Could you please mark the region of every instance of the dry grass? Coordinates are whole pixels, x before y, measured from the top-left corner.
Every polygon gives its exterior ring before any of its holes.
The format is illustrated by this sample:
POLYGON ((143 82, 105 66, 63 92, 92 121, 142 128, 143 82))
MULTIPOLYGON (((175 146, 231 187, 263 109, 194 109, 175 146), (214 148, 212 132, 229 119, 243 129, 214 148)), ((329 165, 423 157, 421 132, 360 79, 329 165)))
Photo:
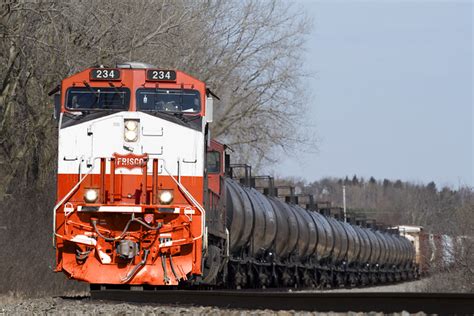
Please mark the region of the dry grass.
POLYGON ((55 192, 46 187, 44 192, 23 192, 25 196, 36 197, 35 201, 27 199, 17 195, 5 200, 2 204, 2 214, 9 214, 4 217, 6 229, 0 231, 0 240, 2 240, 2 250, 3 254, 0 258, 0 292, 14 298, 31 297, 41 297, 45 295, 62 295, 68 292, 82 292, 87 290, 87 286, 78 282, 68 280, 65 275, 53 272, 55 257, 51 236, 52 228, 52 212, 54 199, 49 192, 55 192))
POLYGON ((452 269, 451 271, 443 273, 438 273, 429 278, 428 283, 427 281, 422 289, 423 292, 453 293, 474 293, 474 275, 469 272, 463 271, 463 269, 455 270, 452 269))

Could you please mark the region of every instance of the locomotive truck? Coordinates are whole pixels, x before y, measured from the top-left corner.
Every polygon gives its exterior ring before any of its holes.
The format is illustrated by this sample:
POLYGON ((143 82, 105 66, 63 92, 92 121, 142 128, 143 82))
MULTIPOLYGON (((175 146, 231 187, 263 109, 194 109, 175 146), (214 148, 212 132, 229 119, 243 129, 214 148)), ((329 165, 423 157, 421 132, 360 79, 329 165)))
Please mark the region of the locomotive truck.
POLYGON ((255 187, 255 179, 245 166, 246 176, 241 179, 232 176, 234 170, 244 165, 231 165, 225 146, 211 138, 209 127, 213 120, 213 101, 216 96, 203 82, 179 70, 161 69, 147 64, 129 62, 112 68, 100 67, 89 68, 64 79, 55 91, 55 116, 58 121, 57 203, 54 208, 53 238, 56 251, 56 271, 65 273, 69 278, 89 283, 93 286, 185 286, 204 285, 229 287, 320 286, 362 285, 411 279, 415 277, 414 249, 409 240, 398 234, 354 225, 321 214, 317 208, 304 208, 295 203, 282 201, 270 185, 260 190, 255 187))

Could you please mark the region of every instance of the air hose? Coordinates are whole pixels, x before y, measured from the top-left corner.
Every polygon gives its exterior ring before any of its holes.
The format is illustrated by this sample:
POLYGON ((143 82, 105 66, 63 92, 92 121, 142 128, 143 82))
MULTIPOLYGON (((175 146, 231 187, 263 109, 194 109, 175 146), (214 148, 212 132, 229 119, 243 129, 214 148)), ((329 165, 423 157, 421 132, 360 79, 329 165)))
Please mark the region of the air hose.
POLYGON ((101 233, 100 232, 97 227, 97 220, 99 219, 93 218, 92 217, 91 222, 94 229, 98 236, 102 238, 107 241, 114 241, 119 240, 123 238, 127 232, 131 223, 132 222, 136 222, 151 230, 158 230, 162 227, 162 223, 158 223, 157 226, 153 227, 149 225, 145 222, 138 218, 135 218, 132 213, 132 217, 127 223, 121 234, 117 237, 107 237, 105 236, 101 233))
POLYGON ((146 264, 147 256, 148 258, 149 251, 148 249, 144 249, 143 257, 141 261, 126 275, 126 277, 121 279, 121 283, 125 283, 131 280, 131 279, 138 271, 138 270, 146 264))

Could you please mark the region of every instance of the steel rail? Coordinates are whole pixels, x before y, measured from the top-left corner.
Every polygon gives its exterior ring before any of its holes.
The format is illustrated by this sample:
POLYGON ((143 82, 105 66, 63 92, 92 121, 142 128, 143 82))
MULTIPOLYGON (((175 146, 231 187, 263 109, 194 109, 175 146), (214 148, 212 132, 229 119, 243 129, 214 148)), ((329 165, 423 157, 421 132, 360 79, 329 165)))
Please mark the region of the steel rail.
POLYGON ((423 312, 429 314, 474 314, 474 293, 445 293, 381 292, 375 293, 363 292, 345 293, 323 292, 296 292, 244 290, 239 291, 231 290, 158 290, 135 291, 116 289, 107 289, 105 290, 91 290, 91 299, 96 300, 123 301, 137 303, 176 305, 210 306, 215 307, 253 310, 257 309, 310 311, 327 312, 331 311, 336 312, 377 312, 392 313, 406 311, 412 313, 423 312))

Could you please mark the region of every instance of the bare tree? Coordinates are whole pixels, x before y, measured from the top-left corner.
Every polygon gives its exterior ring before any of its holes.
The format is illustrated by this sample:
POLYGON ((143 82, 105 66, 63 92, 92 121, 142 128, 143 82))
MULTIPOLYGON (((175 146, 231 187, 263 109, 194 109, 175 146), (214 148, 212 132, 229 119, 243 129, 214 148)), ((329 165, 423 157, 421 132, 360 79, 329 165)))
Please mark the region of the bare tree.
POLYGON ((309 140, 300 127, 308 102, 302 90, 302 80, 306 74, 303 69, 302 58, 305 36, 309 30, 309 22, 307 18, 292 7, 276 1, 249 1, 240 7, 233 7, 228 3, 222 5, 221 12, 228 12, 228 18, 212 25, 211 32, 220 37, 219 45, 210 62, 221 67, 205 67, 211 71, 207 77, 211 84, 222 96, 222 101, 216 112, 218 117, 213 127, 214 135, 223 139, 233 146, 247 158, 251 157, 257 163, 263 159, 274 160, 274 148, 291 149, 309 140))
MULTIPOLYGON (((22 156, 11 152, 17 150, 26 152, 36 150, 47 153, 46 161, 51 163, 52 141, 45 150, 41 139, 29 139, 37 143, 22 147, 2 136, 10 134, 12 126, 18 126, 19 122, 30 125, 22 134, 36 134, 41 126, 52 125, 49 113, 51 103, 45 93, 64 77, 89 66, 103 64, 110 65, 127 60, 143 60, 161 67, 172 67, 182 69, 206 81, 222 100, 216 108, 216 118, 212 128, 213 135, 229 144, 243 158, 258 162, 263 159, 275 161, 275 149, 290 150, 301 144, 312 140, 301 127, 308 101, 301 84, 305 74, 302 63, 303 44, 310 24, 307 18, 293 6, 277 1, 196 1, 111 1, 53 1, 33 3, 3 3, 0 24, 1 39, 2 83, 0 95, 0 106, 2 157, 14 157, 1 162, 8 171, 2 182, 10 182, 19 168, 12 161, 22 156)), ((54 134, 50 128, 47 136, 54 134)), ((0 185, 5 190, 8 185, 0 185)))
POLYGON ((56 158, 56 124, 52 118, 52 100, 47 94, 63 78, 87 67, 101 64, 111 66, 127 60, 140 60, 165 68, 177 68, 188 72, 207 83, 222 98, 217 107, 213 135, 230 144, 246 158, 274 160, 276 148, 289 149, 305 140, 302 129, 297 128, 304 116, 305 95, 300 94, 304 74, 301 58, 309 22, 298 9, 277 0, 264 1, 250 0, 244 2, 236 1, 146 0, 65 1, 53 0, 49 1, 8 1, 0 3, 0 181, 1 221, 0 240, 6 240, 9 256, 0 258, 1 291, 16 284, 21 287, 22 281, 31 285, 62 288, 60 278, 53 281, 45 269, 51 262, 49 243, 50 211, 55 200, 54 185, 56 158), (25 258, 38 264, 39 271, 27 270, 25 258))

